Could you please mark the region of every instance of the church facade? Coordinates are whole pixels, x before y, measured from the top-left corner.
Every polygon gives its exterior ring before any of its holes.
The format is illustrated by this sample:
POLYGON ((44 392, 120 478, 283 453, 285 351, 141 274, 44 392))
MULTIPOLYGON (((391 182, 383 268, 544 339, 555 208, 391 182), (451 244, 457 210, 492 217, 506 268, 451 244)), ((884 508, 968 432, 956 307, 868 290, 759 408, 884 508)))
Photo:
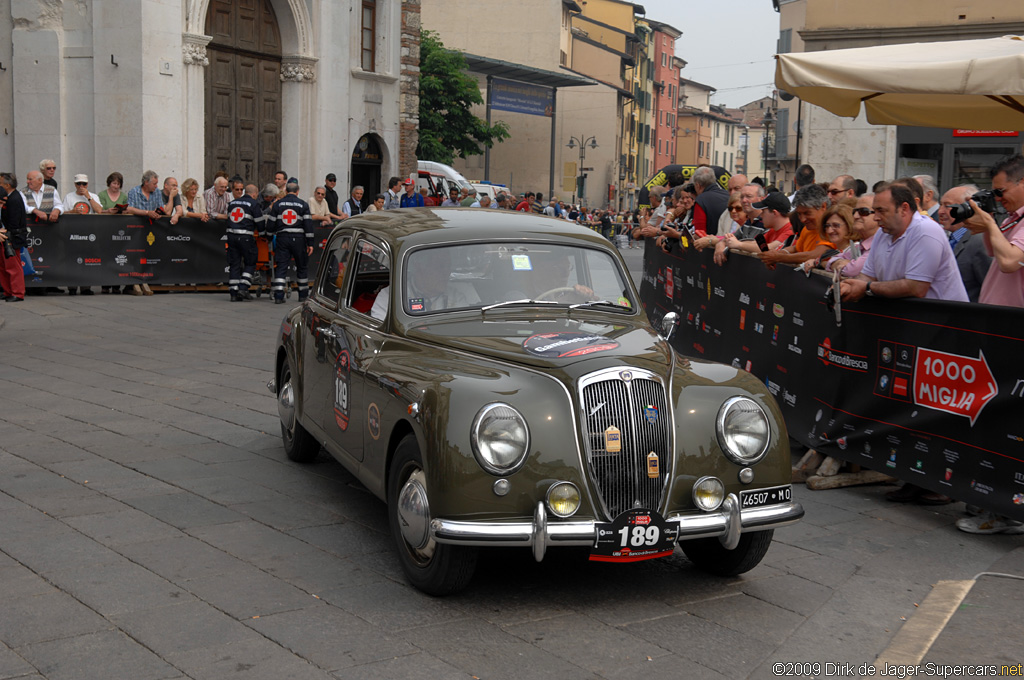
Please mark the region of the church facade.
POLYGON ((61 193, 70 190, 74 174, 89 173, 92 190, 99 191, 110 171, 121 171, 127 187, 137 184, 145 169, 182 180, 191 176, 207 188, 218 170, 260 185, 272 180, 276 169, 298 178, 305 194, 332 172, 338 176, 338 192, 344 197, 352 184, 363 184, 371 197, 390 176, 414 174, 418 102, 419 0, 8 0, 9 12, 0 11, 0 167, 13 170, 21 180, 45 158, 55 159, 61 193))

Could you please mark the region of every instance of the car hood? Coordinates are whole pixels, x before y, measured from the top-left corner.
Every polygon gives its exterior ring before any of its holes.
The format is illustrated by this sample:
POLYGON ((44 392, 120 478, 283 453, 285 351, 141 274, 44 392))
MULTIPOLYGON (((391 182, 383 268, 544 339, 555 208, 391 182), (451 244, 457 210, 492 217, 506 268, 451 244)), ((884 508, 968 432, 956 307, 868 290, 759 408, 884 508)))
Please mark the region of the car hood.
POLYGON ((542 368, 567 369, 571 366, 585 362, 588 370, 625 364, 638 366, 663 374, 671 364, 671 348, 641 317, 619 317, 579 315, 566 316, 551 316, 484 319, 477 317, 429 321, 406 329, 406 335, 410 338, 511 362, 542 368))

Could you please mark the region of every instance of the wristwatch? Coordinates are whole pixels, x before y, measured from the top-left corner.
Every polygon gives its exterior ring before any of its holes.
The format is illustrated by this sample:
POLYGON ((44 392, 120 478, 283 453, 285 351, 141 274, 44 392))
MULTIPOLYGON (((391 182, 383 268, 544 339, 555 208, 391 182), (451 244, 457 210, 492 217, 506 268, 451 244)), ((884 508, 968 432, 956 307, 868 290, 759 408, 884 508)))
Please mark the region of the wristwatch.
POLYGON ((874 296, 874 294, 871 289, 871 284, 874 283, 870 281, 867 283, 866 290, 866 295, 869 296, 874 296))

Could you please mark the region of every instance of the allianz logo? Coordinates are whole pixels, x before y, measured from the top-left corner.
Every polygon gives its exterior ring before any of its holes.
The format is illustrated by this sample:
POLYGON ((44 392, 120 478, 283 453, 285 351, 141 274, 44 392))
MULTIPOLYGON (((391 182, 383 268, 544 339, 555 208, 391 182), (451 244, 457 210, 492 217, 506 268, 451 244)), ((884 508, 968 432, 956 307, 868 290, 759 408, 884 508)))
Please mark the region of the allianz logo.
POLYGON ((78 234, 72 234, 68 237, 70 241, 86 241, 95 242, 96 238, 95 234, 84 235, 78 234))
POLYGON ((183 235, 178 235, 170 236, 165 237, 167 241, 186 241, 186 242, 191 240, 189 236, 183 235))

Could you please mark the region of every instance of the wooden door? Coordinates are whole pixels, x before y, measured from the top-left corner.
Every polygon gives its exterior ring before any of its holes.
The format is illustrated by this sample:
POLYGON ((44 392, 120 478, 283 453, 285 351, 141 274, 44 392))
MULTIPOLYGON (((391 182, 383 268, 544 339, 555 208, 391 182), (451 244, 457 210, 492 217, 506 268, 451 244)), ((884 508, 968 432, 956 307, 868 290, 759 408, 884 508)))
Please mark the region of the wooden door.
POLYGON ((268 0, 211 0, 205 30, 214 37, 207 49, 209 64, 206 81, 206 154, 204 187, 211 185, 214 174, 221 170, 261 186, 272 180, 281 158, 281 43, 276 18, 268 0))

